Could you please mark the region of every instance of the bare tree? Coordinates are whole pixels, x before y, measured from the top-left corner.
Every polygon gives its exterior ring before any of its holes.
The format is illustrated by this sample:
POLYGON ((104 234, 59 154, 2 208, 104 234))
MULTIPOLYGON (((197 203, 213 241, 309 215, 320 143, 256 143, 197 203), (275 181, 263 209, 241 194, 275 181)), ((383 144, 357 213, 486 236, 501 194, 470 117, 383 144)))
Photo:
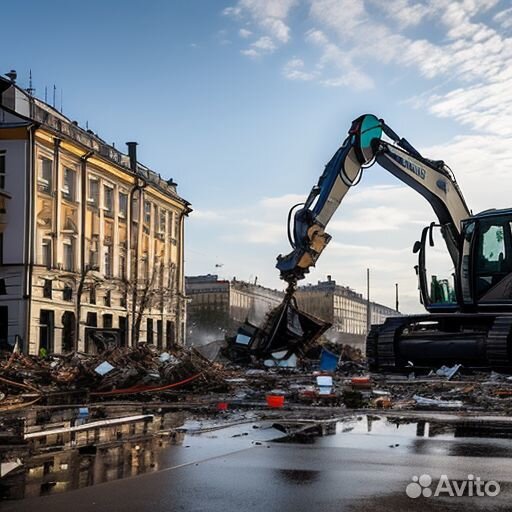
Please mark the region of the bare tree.
POLYGON ((151 268, 145 272, 145 279, 140 279, 138 283, 126 281, 126 296, 131 295, 133 301, 132 306, 133 323, 132 324, 132 343, 137 344, 140 339, 140 331, 144 315, 154 308, 158 308, 163 320, 166 303, 167 304, 172 301, 175 294, 173 288, 174 284, 175 264, 171 263, 168 268, 169 281, 167 287, 164 278, 166 267, 162 261, 162 257, 157 257, 151 268))

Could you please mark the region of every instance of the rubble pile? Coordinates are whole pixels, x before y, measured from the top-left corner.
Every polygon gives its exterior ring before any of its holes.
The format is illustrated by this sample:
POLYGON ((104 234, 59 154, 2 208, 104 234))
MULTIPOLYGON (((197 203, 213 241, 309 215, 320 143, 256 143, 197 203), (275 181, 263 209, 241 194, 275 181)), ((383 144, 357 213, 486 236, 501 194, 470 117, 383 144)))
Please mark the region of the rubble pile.
POLYGON ((180 347, 168 352, 159 352, 153 345, 141 344, 134 348, 120 347, 112 348, 95 355, 76 352, 67 354, 39 357, 13 353, 0 354, 0 411, 27 406, 37 402, 41 405, 94 401, 119 397, 144 401, 144 394, 160 393, 158 399, 193 404, 213 404, 223 403, 246 407, 265 405, 268 395, 284 396, 286 406, 339 406, 350 409, 369 409, 418 410, 425 409, 512 412, 512 377, 496 373, 477 373, 460 365, 444 366, 430 372, 403 374, 373 374, 369 372, 360 349, 345 345, 338 345, 319 339, 314 350, 298 359, 295 366, 267 366, 264 361, 257 361, 240 366, 232 362, 214 362, 192 347, 180 347))
POLYGON ((191 383, 190 387, 206 387, 210 389, 224 385, 224 368, 217 363, 212 363, 192 348, 180 348, 170 352, 159 353, 152 345, 141 344, 135 348, 119 347, 106 350, 100 354, 92 355, 77 352, 41 357, 12 353, 0 354, 0 388, 5 400, 19 394, 29 393, 42 395, 53 392, 77 390, 87 391, 94 395, 156 391, 191 383))

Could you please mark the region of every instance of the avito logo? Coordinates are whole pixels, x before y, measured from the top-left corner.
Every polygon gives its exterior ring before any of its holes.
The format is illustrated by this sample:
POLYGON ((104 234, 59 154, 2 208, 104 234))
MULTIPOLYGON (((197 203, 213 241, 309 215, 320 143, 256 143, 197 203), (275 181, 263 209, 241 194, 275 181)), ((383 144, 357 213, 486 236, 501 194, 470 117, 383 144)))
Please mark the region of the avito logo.
POLYGON ((483 481, 480 477, 469 474, 466 480, 459 481, 449 479, 447 475, 442 475, 433 490, 433 480, 431 476, 427 474, 422 475, 412 477, 412 482, 407 485, 406 489, 406 493, 408 497, 415 499, 421 496, 426 498, 442 496, 459 497, 465 496, 474 497, 485 497, 483 496, 493 497, 497 496, 501 490, 499 483, 493 480, 487 481, 483 481))

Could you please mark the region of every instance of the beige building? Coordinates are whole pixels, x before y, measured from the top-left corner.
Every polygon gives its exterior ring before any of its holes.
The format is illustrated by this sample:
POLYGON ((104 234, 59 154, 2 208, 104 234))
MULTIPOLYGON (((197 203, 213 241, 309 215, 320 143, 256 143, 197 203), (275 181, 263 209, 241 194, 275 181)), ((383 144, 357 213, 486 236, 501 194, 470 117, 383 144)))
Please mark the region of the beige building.
POLYGON ((267 313, 280 304, 284 296, 282 292, 254 284, 234 279, 230 281, 226 280, 219 280, 217 275, 203 275, 186 277, 186 293, 189 300, 187 318, 187 336, 190 343, 201 343, 218 339, 222 339, 225 333, 236 330, 246 320, 257 326, 264 320, 267 313))
POLYGON ((106 344, 131 345, 141 340, 163 347, 183 342, 186 316, 183 267, 184 219, 190 211, 189 204, 177 194, 175 182, 161 178, 158 174, 137 162, 135 143, 128 143, 128 155, 122 153, 90 131, 83 129, 53 108, 17 86, 11 75, 10 79, 0 77, 0 186, 10 197, 6 214, 0 211, 0 229, 4 220, 3 232, 0 238, 0 346, 10 349, 18 339, 26 353, 38 353, 42 347, 51 353, 78 350, 93 352, 106 344))
MULTIPOLYGON (((367 326, 368 322, 367 311, 368 304, 366 299, 360 294, 345 286, 338 285, 328 276, 327 281, 319 281, 317 285, 310 285, 299 287, 296 293, 298 305, 307 312, 325 321, 331 322, 332 326, 326 335, 336 341, 343 343, 348 343, 356 345, 364 345, 367 332, 367 326)), ((371 301, 370 306, 371 324, 382 324, 386 317, 400 315, 393 309, 371 301)))

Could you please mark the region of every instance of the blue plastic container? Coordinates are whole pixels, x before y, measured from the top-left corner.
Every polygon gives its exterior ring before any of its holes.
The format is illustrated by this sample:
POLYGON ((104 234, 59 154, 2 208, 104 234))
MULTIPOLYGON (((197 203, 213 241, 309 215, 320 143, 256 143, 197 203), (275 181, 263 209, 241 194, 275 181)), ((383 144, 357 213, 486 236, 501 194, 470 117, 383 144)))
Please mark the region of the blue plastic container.
POLYGON ((323 348, 321 353, 320 360, 320 370, 324 371, 331 372, 335 371, 338 365, 339 355, 333 353, 323 348))

